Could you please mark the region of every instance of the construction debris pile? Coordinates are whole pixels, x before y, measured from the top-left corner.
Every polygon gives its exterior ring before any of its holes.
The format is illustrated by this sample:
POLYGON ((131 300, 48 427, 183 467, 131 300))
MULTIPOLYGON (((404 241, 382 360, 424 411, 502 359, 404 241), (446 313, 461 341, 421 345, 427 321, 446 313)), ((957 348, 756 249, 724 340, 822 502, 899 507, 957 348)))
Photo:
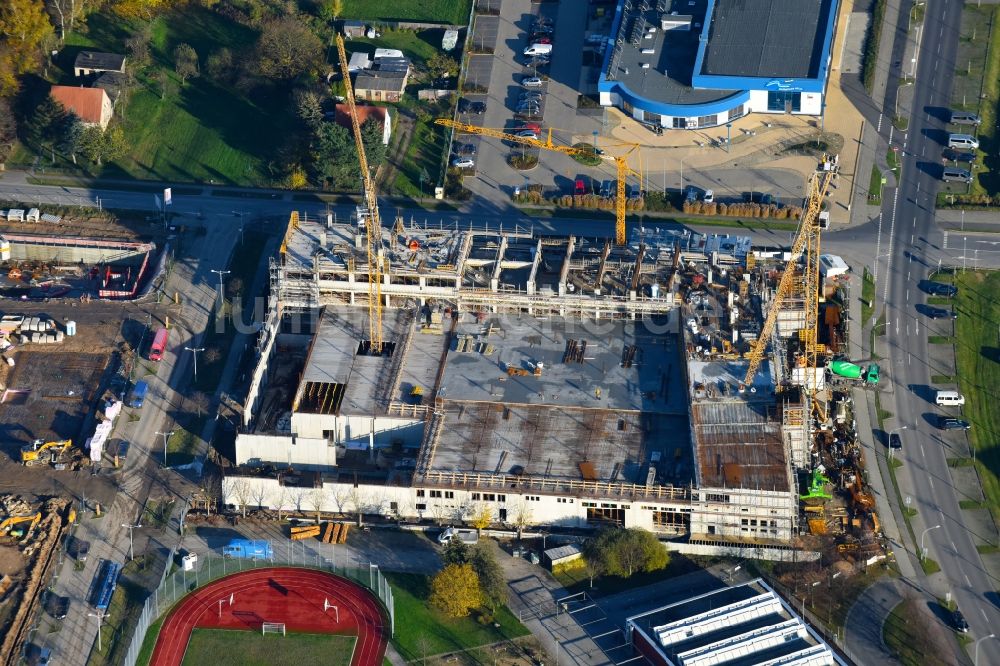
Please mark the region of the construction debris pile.
POLYGON ((62 535, 75 520, 75 511, 67 500, 57 498, 49 499, 40 507, 27 502, 18 496, 0 496, 0 550, 18 549, 24 566, 18 571, 0 576, 0 608, 8 606, 16 611, 1 614, 0 633, 3 637, 0 647, 0 666, 11 666, 20 663, 20 655, 51 573, 52 565, 56 561, 62 535))

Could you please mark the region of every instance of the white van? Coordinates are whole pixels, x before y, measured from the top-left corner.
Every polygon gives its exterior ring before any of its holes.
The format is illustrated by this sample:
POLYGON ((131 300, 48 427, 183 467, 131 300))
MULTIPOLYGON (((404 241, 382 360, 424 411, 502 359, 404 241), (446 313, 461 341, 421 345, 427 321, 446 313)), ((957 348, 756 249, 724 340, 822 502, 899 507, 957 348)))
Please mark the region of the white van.
POLYGON ((948 144, 949 148, 975 149, 979 149, 979 141, 973 136, 965 134, 950 134, 949 137, 948 144))
POLYGON ((523 55, 528 56, 548 55, 552 53, 552 44, 536 44, 531 45, 524 49, 523 55))
POLYGON ((939 406, 961 406, 965 404, 965 397, 958 392, 953 390, 937 390, 935 402, 939 406))

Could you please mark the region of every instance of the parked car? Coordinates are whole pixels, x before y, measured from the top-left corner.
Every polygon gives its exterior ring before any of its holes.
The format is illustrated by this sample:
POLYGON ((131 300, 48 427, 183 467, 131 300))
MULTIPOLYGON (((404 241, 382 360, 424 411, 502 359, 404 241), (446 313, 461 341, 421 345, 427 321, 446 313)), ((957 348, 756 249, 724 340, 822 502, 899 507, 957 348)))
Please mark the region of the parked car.
POLYGON ((469 143, 458 143, 454 145, 454 153, 458 155, 463 156, 474 155, 476 152, 476 145, 469 143))
POLYGON ((521 130, 516 133, 516 136, 524 138, 530 138, 538 141, 539 135, 532 130, 521 130))
POLYGON ((971 112, 951 110, 949 122, 953 124, 961 124, 974 125, 978 126, 981 122, 980 116, 971 112))
POLYGON ((456 168, 470 168, 474 167, 474 160, 470 158, 466 157, 460 157, 452 160, 452 166, 456 168))
POLYGON ((519 130, 530 130, 536 133, 541 134, 541 127, 538 123, 527 122, 523 123, 519 130))
POLYGON ((117 453, 119 460, 121 461, 125 460, 129 451, 130 447, 130 442, 126 440, 121 440, 119 443, 117 453))
POLYGON ((72 537, 72 542, 70 542, 68 550, 71 555, 79 562, 83 562, 87 561, 90 548, 90 542, 76 537, 72 537))
POLYGON ((522 113, 528 112, 538 114, 541 110, 540 104, 537 101, 533 102, 529 101, 525 102, 519 103, 516 109, 517 112, 522 113))
POLYGON ((50 666, 51 662, 52 652, 50 648, 46 647, 41 647, 37 661, 35 662, 37 666, 50 666))
POLYGON ((889 448, 894 449, 902 449, 902 444, 900 435, 895 432, 891 432, 889 438, 889 448))
POLYGON ((947 149, 943 152, 942 156, 944 160, 971 164, 975 162, 976 156, 974 152, 968 152, 951 149, 947 149))
POLYGON ((472 114, 481 115, 486 112, 487 106, 485 102, 473 102, 470 106, 469 110, 472 114))
POLYGON ((543 98, 543 93, 536 91, 530 91, 519 94, 519 100, 523 102, 524 101, 534 100, 539 101, 543 98))
POLYGON ((532 40, 535 44, 550 45, 552 44, 552 39, 548 36, 541 36, 536 39, 532 37, 532 40))
POLYGON ((551 61, 550 57, 544 56, 536 56, 531 58, 526 61, 526 66, 530 67, 539 68, 544 68, 550 65, 551 61))
POLYGON ((937 296, 952 297, 957 295, 958 289, 955 285, 932 282, 928 282, 925 286, 925 290, 928 294, 937 296))
POLYGON ((957 319, 958 316, 956 312, 943 308, 931 306, 926 306, 924 312, 930 319, 957 319))
POLYGON ((607 198, 615 196, 616 192, 616 183, 612 180, 604 180, 601 185, 600 196, 607 198))
POLYGON ((705 203, 714 203, 714 190, 709 189, 704 192, 703 201, 705 203))
POLYGON ((937 427, 942 430, 967 430, 971 428, 971 425, 968 421, 961 419, 939 415, 937 419, 937 427))
POLYGON ((537 77, 526 77, 521 80, 521 85, 527 88, 539 88, 544 86, 544 82, 541 78, 537 77))
POLYGON ((471 106, 472 102, 465 98, 460 98, 457 104, 457 108, 458 112, 463 113, 468 112, 471 106))
POLYGON ((952 623, 955 630, 962 633, 968 633, 969 629, 969 625, 960 610, 956 609, 952 614, 952 623))
POLYGON ((574 186, 574 194, 581 195, 586 193, 586 188, 585 183, 583 179, 576 179, 574 186))
POLYGON ((689 203, 693 203, 697 200, 698 196, 698 192, 696 188, 692 186, 685 187, 685 200, 689 203))

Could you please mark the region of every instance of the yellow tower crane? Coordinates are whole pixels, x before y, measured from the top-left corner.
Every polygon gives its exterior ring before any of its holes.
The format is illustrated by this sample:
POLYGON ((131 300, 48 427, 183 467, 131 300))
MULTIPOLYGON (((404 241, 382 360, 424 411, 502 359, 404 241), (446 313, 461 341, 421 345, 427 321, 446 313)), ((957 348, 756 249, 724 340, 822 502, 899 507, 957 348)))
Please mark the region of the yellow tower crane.
POLYGON ((349 65, 342 36, 338 33, 335 38, 345 87, 345 93, 362 177, 367 209, 367 214, 365 220, 369 291, 369 322, 370 352, 374 355, 380 355, 383 346, 382 331, 382 304, 381 285, 382 281, 381 234, 381 224, 375 186, 368 164, 359 123, 354 95, 349 73, 349 65))
MULTIPOLYGON (((552 140, 552 129, 548 130, 545 141, 528 137, 522 137, 499 130, 466 124, 442 118, 435 120, 436 124, 452 128, 458 131, 496 138, 542 149, 558 152, 572 156, 594 156, 592 150, 554 144, 552 140)), ((618 156, 601 155, 602 159, 615 162, 617 175, 615 243, 620 246, 626 243, 625 215, 626 211, 626 180, 629 175, 642 176, 628 166, 626 157, 638 148, 638 144, 623 144, 631 147, 624 155, 618 156)))
MULTIPOLYGON (((780 311, 796 285, 799 261, 804 255, 805 259, 801 282, 805 295, 805 325, 799 332, 799 338, 804 347, 807 367, 816 369, 818 356, 826 348, 817 341, 818 310, 820 285, 819 257, 820 253, 820 212, 832 178, 832 173, 825 172, 821 175, 810 178, 807 202, 787 264, 777 287, 772 305, 766 315, 760 334, 748 353, 749 365, 744 381, 745 385, 750 385, 763 359, 780 311)), ((808 378, 807 383, 811 383, 814 408, 816 385, 815 378, 808 378)))

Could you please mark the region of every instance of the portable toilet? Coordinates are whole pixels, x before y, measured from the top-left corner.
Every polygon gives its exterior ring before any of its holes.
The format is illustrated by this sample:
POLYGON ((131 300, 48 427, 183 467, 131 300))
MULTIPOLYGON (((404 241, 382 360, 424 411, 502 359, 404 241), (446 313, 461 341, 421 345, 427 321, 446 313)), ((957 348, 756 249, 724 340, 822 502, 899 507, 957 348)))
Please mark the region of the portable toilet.
POLYGON ((30 208, 27 214, 26 221, 29 222, 38 222, 40 218, 40 210, 37 208, 30 208))
POLYGON ((0 235, 0 261, 9 261, 11 257, 11 250, 10 241, 0 235))
POLYGON ((182 567, 183 571, 192 571, 195 569, 198 559, 198 554, 191 552, 189 552, 182 557, 182 567))
POLYGON ((75 320, 70 320, 66 322, 65 327, 66 331, 65 332, 67 336, 76 336, 76 324, 75 320))

